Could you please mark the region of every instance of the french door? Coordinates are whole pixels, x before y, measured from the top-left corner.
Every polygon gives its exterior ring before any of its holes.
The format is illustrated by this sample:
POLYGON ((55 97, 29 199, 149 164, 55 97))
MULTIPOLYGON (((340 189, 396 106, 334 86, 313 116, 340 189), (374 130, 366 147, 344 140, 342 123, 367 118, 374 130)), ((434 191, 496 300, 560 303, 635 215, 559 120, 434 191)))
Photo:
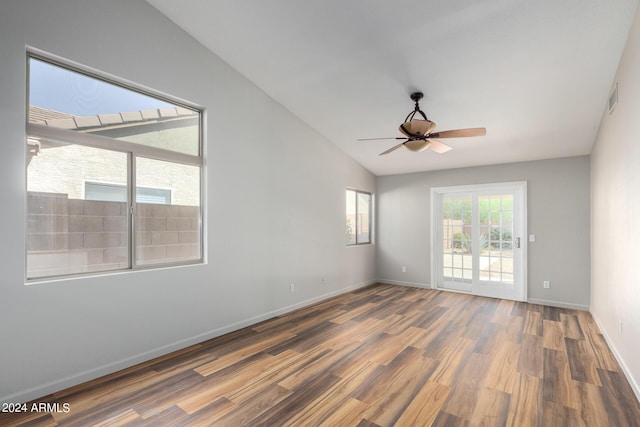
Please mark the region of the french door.
POLYGON ((526 182, 433 188, 432 193, 433 218, 432 229, 432 281, 438 289, 467 292, 477 295, 524 301, 526 293, 526 240, 524 236, 526 228, 526 182))

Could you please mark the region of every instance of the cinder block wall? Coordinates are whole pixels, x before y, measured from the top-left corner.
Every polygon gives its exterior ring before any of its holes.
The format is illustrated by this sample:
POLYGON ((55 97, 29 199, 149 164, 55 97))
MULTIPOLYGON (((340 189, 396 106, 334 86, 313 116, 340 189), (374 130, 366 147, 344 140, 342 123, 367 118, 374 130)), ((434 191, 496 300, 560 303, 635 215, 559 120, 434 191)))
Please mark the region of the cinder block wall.
MULTIPOLYGON (((129 264, 128 257, 128 217, 126 203, 69 199, 67 194, 30 192, 28 196, 28 220, 27 253, 28 277, 38 277, 127 268, 129 264)), ((174 262, 200 258, 199 229, 199 210, 197 206, 138 204, 136 220, 136 249, 137 264, 151 264, 161 262, 174 262)))

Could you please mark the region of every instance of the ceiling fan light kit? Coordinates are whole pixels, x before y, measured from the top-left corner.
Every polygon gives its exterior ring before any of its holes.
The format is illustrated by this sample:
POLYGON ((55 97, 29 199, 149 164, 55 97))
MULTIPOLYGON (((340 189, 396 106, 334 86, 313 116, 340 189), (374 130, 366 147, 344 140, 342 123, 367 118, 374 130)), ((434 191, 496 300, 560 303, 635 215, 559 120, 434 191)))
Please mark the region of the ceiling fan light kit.
POLYGON ((429 120, 412 119, 408 122, 403 123, 399 128, 400 132, 404 134, 408 137, 415 135, 426 135, 430 134, 434 129, 435 131, 436 124, 429 120))
POLYGON ((431 141, 419 140, 409 140, 403 144, 406 148, 414 152, 418 152, 422 151, 426 149, 431 145, 431 141))
MULTIPOLYGON (((475 128, 451 130, 439 132, 434 132, 436 124, 428 119, 426 115, 419 107, 419 102, 423 97, 423 92, 414 92, 409 96, 415 103, 414 110, 407 115, 403 123, 399 126, 399 131, 406 136, 407 140, 379 154, 385 155, 403 146, 414 152, 418 152, 430 148, 435 152, 441 154, 451 150, 451 147, 433 138, 444 138, 465 137, 482 136, 486 135, 486 128, 475 128), (415 119, 416 114, 419 114, 423 119, 415 119)), ((398 140, 405 139, 404 137, 395 137, 393 138, 372 138, 375 139, 394 139, 398 140)), ((358 139, 361 141, 370 139, 358 139)))

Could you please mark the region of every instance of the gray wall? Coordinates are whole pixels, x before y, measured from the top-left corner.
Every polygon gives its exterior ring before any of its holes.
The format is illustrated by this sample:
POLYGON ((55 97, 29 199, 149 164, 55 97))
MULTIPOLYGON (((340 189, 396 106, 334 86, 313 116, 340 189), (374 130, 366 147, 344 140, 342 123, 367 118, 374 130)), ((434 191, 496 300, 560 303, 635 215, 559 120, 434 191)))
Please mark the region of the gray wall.
POLYGON ((0 400, 12 402, 40 397, 48 393, 124 367, 372 281, 375 277, 375 246, 348 248, 344 245, 345 187, 352 187, 374 192, 376 178, 291 114, 141 0, 65 0, 49 1, 9 0, 0 5, 0 194, 3 206, 0 212, 0 327, 3 335, 0 356, 0 400), (206 110, 206 249, 208 262, 204 265, 106 275, 25 285, 26 192, 25 187, 25 45, 29 45, 203 106, 206 110), (296 293, 289 293, 290 282, 296 283, 296 293))
POLYGON ((640 128, 638 121, 640 106, 640 14, 638 13, 632 26, 627 44, 616 77, 619 87, 619 101, 612 114, 605 112, 591 158, 591 172, 592 188, 591 199, 592 233, 591 302, 592 312, 611 348, 621 364, 636 394, 640 398, 640 149, 640 128))
POLYGON ((567 158, 391 176, 377 177, 378 224, 377 245, 377 276, 381 281, 418 286, 430 286, 430 231, 431 217, 430 192, 432 187, 517 181, 527 181, 528 199, 528 234, 536 234, 536 242, 528 243, 528 301, 560 306, 588 309, 590 295, 589 284, 590 246, 589 227, 589 156, 567 158), (548 279, 551 284, 550 289, 544 289, 541 283, 548 279), (406 274, 401 271, 402 265, 407 267, 406 274))

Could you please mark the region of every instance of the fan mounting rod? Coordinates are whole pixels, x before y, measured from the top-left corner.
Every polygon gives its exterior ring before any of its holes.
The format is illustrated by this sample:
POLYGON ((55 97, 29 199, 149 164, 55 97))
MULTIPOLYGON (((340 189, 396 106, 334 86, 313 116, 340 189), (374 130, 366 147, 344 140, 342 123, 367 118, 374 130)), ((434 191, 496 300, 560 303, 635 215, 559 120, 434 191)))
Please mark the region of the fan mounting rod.
POLYGON ((428 119, 425 113, 421 110, 419 106, 419 102, 423 97, 424 96, 422 92, 413 92, 410 96, 410 97, 415 103, 415 105, 414 110, 409 113, 405 119, 405 123, 412 121, 417 112, 418 113, 425 119, 423 120, 428 120, 428 119))

